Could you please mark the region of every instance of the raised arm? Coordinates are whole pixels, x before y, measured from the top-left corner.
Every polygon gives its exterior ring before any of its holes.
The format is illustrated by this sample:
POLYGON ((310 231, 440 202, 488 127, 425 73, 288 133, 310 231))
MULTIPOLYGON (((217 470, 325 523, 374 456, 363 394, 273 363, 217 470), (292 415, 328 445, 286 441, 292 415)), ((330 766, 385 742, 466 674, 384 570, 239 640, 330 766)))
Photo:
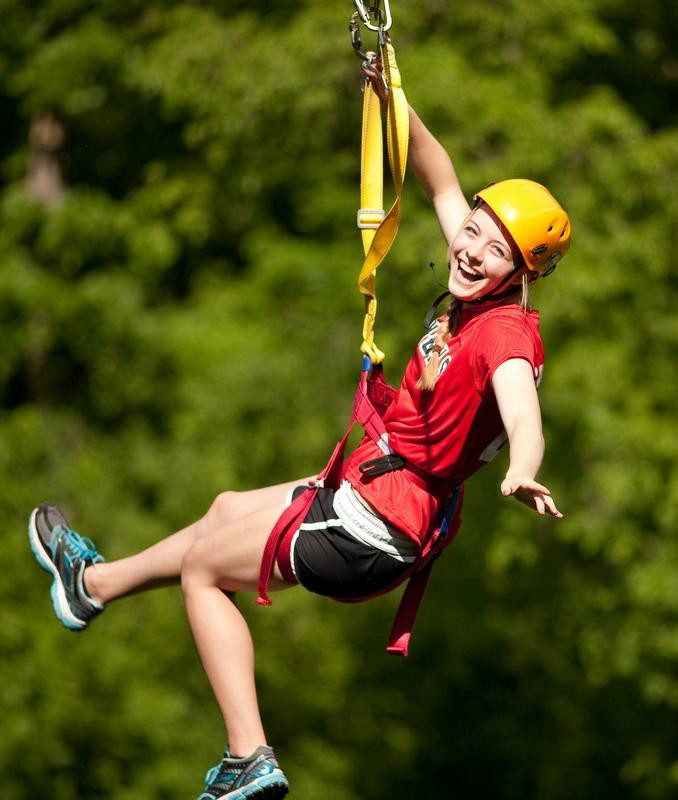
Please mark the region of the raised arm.
POLYGON ((555 504, 547 487, 534 480, 543 459, 544 447, 539 402, 530 364, 525 359, 515 358, 504 362, 494 372, 492 383, 499 410, 509 441, 509 467, 500 489, 505 496, 511 495, 543 516, 546 512, 556 517, 562 517, 555 504))
MULTIPOLYGON (((445 239, 449 245, 460 229, 470 209, 462 191, 450 157, 440 143, 429 131, 410 105, 409 112, 410 135, 409 140, 409 165, 433 204, 445 239)), ((363 66, 363 72, 370 80, 383 105, 388 101, 388 92, 381 77, 381 65, 377 60, 373 65, 363 66)))
POLYGON ((411 105, 409 111, 410 130, 409 151, 409 159, 410 165, 419 182, 432 201, 441 229, 446 240, 449 245, 460 229, 470 209, 461 189, 453 164, 447 152, 419 118, 411 105))

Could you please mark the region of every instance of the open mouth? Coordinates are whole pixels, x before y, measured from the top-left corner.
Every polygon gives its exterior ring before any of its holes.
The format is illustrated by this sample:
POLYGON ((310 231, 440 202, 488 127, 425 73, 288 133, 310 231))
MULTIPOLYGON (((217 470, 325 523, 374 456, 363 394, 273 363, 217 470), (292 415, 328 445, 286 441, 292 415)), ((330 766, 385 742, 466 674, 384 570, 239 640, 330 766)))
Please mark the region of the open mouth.
POLYGON ((462 266, 461 262, 457 262, 457 269, 464 279, 470 282, 476 282, 482 279, 483 275, 469 270, 462 266))

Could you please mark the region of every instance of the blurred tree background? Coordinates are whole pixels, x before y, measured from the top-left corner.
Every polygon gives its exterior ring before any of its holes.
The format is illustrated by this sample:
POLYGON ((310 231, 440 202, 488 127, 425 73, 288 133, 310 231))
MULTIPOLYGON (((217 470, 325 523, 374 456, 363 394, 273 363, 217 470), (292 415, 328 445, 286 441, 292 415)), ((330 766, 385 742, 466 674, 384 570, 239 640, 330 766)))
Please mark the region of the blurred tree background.
MULTIPOLYGON (((346 422, 358 369, 362 303, 354 289, 361 251, 354 225, 358 183, 359 71, 345 27, 353 5, 342 0, 147 2, 112 0, 0 0, 0 509, 2 513, 0 795, 5 800, 171 800, 198 795, 203 771, 217 759, 225 740, 218 713, 192 647, 179 590, 163 590, 116 604, 81 638, 62 630, 51 614, 47 577, 38 571, 24 539, 27 513, 40 500, 54 499, 109 558, 122 557, 202 514, 218 490, 266 485, 319 469, 346 422)), ((468 194, 491 180, 523 176, 546 182, 572 214, 574 234, 571 256, 535 293, 548 355, 541 394, 548 451, 542 473, 567 516, 546 521, 498 495, 503 457, 470 482, 462 535, 437 565, 408 660, 388 659, 382 648, 398 597, 349 608, 297 591, 282 594, 268 611, 241 597, 258 646, 258 677, 267 727, 299 800, 380 800, 387 797, 585 800, 657 800, 678 796, 678 439, 675 423, 676 272, 678 19, 671 0, 481 0, 471 3, 393 1, 394 37, 409 99, 452 154, 468 194)), ((444 279, 444 246, 425 196, 410 179, 400 238, 381 274, 379 342, 387 352, 389 377, 397 382, 436 287, 425 265, 435 260, 444 279)))

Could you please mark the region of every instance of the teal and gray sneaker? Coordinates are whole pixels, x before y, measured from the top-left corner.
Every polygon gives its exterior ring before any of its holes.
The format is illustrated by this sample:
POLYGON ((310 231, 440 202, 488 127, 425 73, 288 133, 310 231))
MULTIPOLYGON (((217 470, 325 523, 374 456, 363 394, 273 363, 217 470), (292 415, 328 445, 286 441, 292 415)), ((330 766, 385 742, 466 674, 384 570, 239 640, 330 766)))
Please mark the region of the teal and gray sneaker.
POLYGON ((53 504, 42 504, 31 512, 28 529, 31 548, 40 566, 52 575, 51 597, 55 613, 64 626, 73 631, 83 630, 92 619, 104 610, 103 606, 92 599, 86 592, 83 581, 83 573, 87 566, 105 561, 90 539, 81 536, 70 528, 60 510, 53 504))
POLYGON ((260 746, 248 758, 233 758, 227 750, 221 762, 209 770, 205 778, 205 789, 197 800, 271 800, 277 800, 284 797, 288 791, 288 781, 277 763, 272 747, 260 746))

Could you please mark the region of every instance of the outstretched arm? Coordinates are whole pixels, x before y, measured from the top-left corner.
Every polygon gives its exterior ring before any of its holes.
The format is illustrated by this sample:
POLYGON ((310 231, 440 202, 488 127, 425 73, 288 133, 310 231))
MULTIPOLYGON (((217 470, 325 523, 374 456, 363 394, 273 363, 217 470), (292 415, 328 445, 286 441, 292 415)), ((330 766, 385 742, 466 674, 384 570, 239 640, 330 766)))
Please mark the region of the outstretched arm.
POLYGON ((544 449, 539 402, 530 364, 525 359, 515 358, 502 363, 494 372, 492 383, 502 420, 509 439, 509 467, 501 486, 502 495, 512 495, 518 500, 542 515, 547 513, 559 518, 563 516, 556 506, 548 488, 534 480, 542 461, 544 449))
MULTIPOLYGON (((410 105, 409 110, 409 163, 419 182, 433 203, 443 234, 448 244, 454 239, 470 209, 461 189, 453 164, 448 154, 437 139, 429 131, 410 105)), ((381 77, 381 65, 377 60, 373 65, 363 67, 363 71, 372 84, 383 105, 388 101, 388 92, 381 77)))

